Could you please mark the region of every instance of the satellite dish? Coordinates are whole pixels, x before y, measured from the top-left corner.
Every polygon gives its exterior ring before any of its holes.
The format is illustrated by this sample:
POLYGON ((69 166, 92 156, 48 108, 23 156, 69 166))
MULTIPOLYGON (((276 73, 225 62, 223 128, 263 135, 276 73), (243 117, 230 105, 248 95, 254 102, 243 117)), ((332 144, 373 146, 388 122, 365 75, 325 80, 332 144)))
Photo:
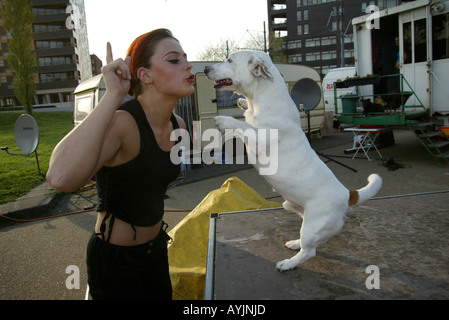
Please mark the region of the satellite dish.
POLYGON ((314 109, 319 103, 321 99, 321 95, 322 95, 320 87, 313 79, 308 78, 304 78, 296 82, 292 89, 291 96, 299 110, 302 104, 305 111, 309 111, 314 109))
POLYGON ((37 123, 35 119, 31 115, 27 114, 22 114, 17 120, 15 126, 15 135, 16 143, 19 148, 24 154, 28 155, 34 152, 37 148, 39 144, 39 128, 37 123))

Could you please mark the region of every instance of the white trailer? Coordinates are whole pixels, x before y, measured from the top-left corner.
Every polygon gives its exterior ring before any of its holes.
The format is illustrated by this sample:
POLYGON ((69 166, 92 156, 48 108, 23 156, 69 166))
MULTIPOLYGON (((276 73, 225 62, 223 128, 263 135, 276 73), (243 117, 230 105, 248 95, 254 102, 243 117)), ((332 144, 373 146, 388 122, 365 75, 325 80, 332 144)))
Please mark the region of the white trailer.
POLYGON ((357 124, 404 125, 415 115, 421 115, 423 110, 430 116, 438 118, 444 127, 449 126, 449 62, 449 1, 445 0, 434 1, 428 0, 417 0, 353 19, 355 51, 355 63, 357 75, 363 79, 367 75, 382 75, 380 85, 362 85, 358 87, 360 97, 375 97, 383 93, 390 94, 396 89, 413 93, 400 110, 392 115, 382 115, 382 117, 366 117, 362 119, 356 115, 339 117, 340 122, 357 124), (395 69, 398 58, 398 64, 399 69, 395 69), (398 46, 394 43, 397 37, 398 46))
POLYGON ((336 88, 352 86, 357 87, 357 95, 350 97, 343 97, 343 112, 336 116, 337 120, 343 123, 356 125, 385 126, 411 129, 428 152, 440 166, 449 163, 449 12, 449 0, 417 0, 376 12, 375 7, 371 14, 353 19, 356 71, 358 76, 334 83, 336 88), (358 112, 359 102, 363 99, 363 113, 358 112))

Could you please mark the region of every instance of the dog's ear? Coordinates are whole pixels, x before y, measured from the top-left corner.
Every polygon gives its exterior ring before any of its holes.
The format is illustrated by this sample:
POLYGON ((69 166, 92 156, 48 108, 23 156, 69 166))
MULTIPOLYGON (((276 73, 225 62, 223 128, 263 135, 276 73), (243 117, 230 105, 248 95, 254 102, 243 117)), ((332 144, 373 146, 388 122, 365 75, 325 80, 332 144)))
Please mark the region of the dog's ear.
POLYGON ((273 77, 272 75, 265 64, 261 59, 256 57, 251 57, 248 63, 250 71, 254 76, 258 78, 260 77, 266 79, 272 79, 273 77))

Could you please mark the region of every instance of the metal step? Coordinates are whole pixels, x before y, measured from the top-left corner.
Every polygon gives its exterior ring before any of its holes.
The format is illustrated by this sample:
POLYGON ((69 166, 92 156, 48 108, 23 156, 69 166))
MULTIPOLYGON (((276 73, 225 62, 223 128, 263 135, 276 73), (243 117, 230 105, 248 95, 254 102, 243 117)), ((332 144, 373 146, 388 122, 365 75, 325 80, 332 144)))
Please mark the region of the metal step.
POLYGON ((433 156, 439 158, 444 158, 449 159, 449 151, 445 152, 441 154, 435 155, 433 156))
POLYGON ((442 161, 449 165, 449 151, 442 151, 441 149, 449 146, 449 138, 441 131, 439 131, 439 128, 436 122, 430 121, 424 121, 422 122, 414 123, 410 123, 409 127, 415 134, 420 142, 425 148, 429 154, 433 157, 440 167, 444 167, 442 161), (425 132, 430 129, 432 131, 425 132))
POLYGON ((428 145, 428 147, 437 148, 441 148, 449 145, 449 141, 439 141, 428 145))
POLYGON ((420 138, 431 138, 439 136, 442 133, 440 132, 430 132, 426 133, 420 134, 417 136, 420 138))
POLYGON ((435 124, 435 122, 431 121, 427 122, 421 122, 414 124, 414 126, 421 127, 421 128, 424 127, 434 126, 435 124))

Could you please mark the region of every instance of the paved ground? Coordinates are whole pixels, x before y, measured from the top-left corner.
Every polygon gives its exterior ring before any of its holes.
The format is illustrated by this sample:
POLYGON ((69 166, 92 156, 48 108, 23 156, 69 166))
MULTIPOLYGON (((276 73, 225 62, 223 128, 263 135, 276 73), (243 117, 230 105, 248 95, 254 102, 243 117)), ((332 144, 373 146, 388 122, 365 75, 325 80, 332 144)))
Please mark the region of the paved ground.
MULTIPOLYGON (((336 299, 340 298, 369 299, 448 299, 449 275, 444 232, 449 229, 449 210, 447 193, 434 196, 418 196, 370 201, 353 213, 343 233, 318 250, 318 257, 303 267, 289 273, 275 275, 287 279, 293 277, 300 282, 301 294, 294 298, 311 298, 336 299), (363 281, 368 275, 359 273, 357 280, 353 280, 354 267, 364 268, 367 263, 378 264, 381 273, 386 272, 388 278, 381 278, 381 289, 372 293, 362 292, 363 281), (393 294, 383 296, 382 284, 391 288, 393 294), (374 254, 374 259, 368 259, 368 253, 374 254), (354 283, 357 290, 350 287, 354 283)), ((85 248, 92 231, 96 216, 93 209, 96 199, 95 189, 88 187, 81 192, 61 197, 57 205, 45 214, 76 213, 61 217, 24 223, 0 223, 0 299, 84 299, 86 286, 85 248), (80 287, 69 290, 72 277, 79 269, 80 287)), ((384 178, 384 185, 378 196, 388 196, 449 190, 449 167, 441 168, 427 155, 411 132, 405 131, 395 131, 396 145, 380 150, 385 158, 393 158, 405 168, 389 172, 380 160, 370 162, 366 160, 346 158, 343 151, 351 145, 347 134, 334 133, 320 140, 315 149, 327 154, 340 155, 334 159, 356 169, 356 173, 332 161, 327 164, 339 179, 350 189, 363 187, 370 172, 377 172, 384 178)), ((181 184, 169 190, 165 209, 187 210, 192 209, 211 191, 218 188, 231 176, 237 176, 264 197, 278 196, 253 169, 246 169, 206 179, 181 184)), ((165 219, 173 228, 188 212, 166 212, 165 219)), ((275 285, 271 291, 271 299, 284 298, 275 285)), ((288 252, 282 248, 273 250, 272 255, 288 256, 288 252)), ((290 230, 284 230, 285 237, 291 237, 290 230)), ((307 170, 307 162, 297 164, 307 170)), ((282 245, 283 238, 278 240, 276 245, 282 245)), ((272 200, 282 202, 281 197, 272 200)))

